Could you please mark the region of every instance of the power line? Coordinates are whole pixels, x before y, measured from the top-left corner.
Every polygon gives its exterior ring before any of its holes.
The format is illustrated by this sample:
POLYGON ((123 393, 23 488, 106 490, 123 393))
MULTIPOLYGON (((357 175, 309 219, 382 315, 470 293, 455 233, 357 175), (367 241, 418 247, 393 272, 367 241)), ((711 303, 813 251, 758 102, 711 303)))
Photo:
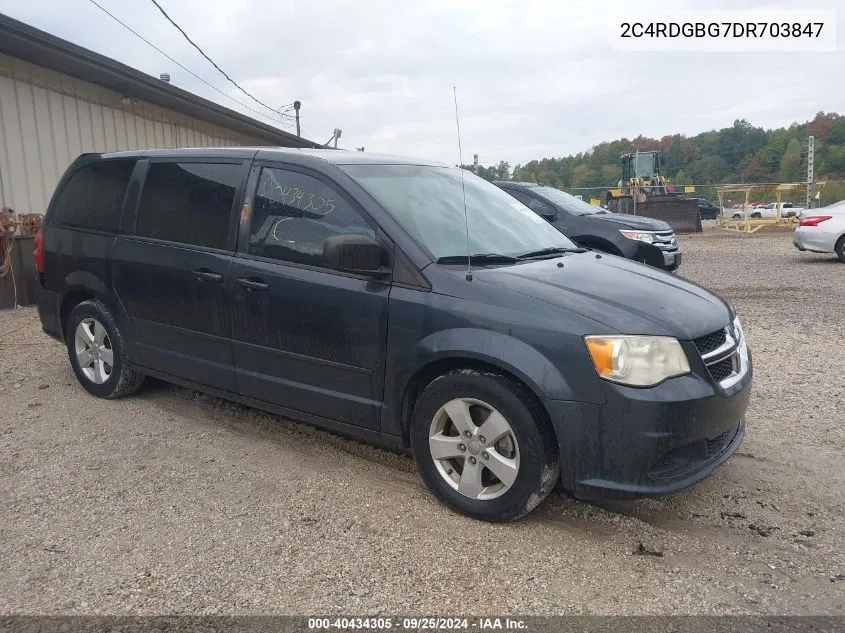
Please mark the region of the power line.
POLYGON ((175 64, 200 81, 217 92, 250 111, 262 117, 283 125, 292 126, 292 122, 274 118, 239 101, 221 90, 196 74, 141 35, 94 0, 88 0, 94 5, 137 37, 175 64))
POLYGON ((193 42, 187 34, 167 13, 156 0, 150 0, 163 15, 184 37, 204 58, 208 61, 229 81, 242 92, 249 97, 264 107, 274 112, 278 112, 278 110, 264 103, 248 92, 237 83, 214 62, 197 44, 193 42))
MULTIPOLYGON (((303 128, 301 128, 302 136, 304 138, 313 138, 309 136, 308 135, 307 131, 303 128)), ((323 144, 315 143, 316 147, 321 148, 327 147, 328 145, 327 144, 323 144)))

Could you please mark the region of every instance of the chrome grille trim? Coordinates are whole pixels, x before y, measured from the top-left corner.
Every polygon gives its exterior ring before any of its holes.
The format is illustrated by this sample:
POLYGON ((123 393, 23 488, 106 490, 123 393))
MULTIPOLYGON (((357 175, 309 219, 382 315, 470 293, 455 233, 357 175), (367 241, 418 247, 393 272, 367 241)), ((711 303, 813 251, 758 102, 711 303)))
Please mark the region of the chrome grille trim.
POLYGON ((676 250, 678 246, 677 240, 674 231, 663 231, 651 232, 654 237, 654 245, 660 249, 670 251, 676 250))
POLYGON ((729 328, 725 328, 726 341, 717 348, 705 354, 702 354, 702 360, 708 365, 713 364, 721 360, 735 350, 738 344, 729 328))
POLYGON ((719 383, 720 387, 726 390, 744 378, 748 371, 749 362, 748 361, 748 350, 746 341, 743 336, 740 341, 734 356, 734 373, 719 383))
POLYGON ((714 350, 700 355, 711 376, 722 389, 727 389, 737 383, 748 373, 748 348, 744 336, 731 325, 724 329, 726 342, 714 350), (730 359, 732 366, 732 371, 728 376, 722 377, 724 369, 721 365, 717 371, 716 366, 721 364, 730 359))

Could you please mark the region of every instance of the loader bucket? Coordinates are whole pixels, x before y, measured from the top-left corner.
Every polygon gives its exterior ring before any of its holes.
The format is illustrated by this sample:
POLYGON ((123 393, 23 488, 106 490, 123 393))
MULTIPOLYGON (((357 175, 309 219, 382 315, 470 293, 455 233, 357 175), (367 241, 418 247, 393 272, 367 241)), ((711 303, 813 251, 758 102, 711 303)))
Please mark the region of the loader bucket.
POLYGON ((694 233, 703 231, 697 201, 679 198, 675 196, 651 196, 644 202, 637 201, 637 205, 629 195, 608 200, 608 210, 615 213, 621 213, 634 214, 664 221, 668 223, 676 233, 694 233))

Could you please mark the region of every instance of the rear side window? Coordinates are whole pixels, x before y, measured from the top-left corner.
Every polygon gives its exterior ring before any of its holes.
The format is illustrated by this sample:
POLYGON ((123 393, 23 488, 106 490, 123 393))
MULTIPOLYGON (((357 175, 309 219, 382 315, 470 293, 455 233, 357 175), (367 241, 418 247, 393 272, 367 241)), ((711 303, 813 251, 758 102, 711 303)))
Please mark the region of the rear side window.
POLYGON ((141 198, 135 232, 141 236, 184 244, 226 250, 236 192, 241 183, 243 170, 241 164, 184 163, 152 163, 149 167, 141 198))
POLYGON ((61 225, 72 227, 111 232, 117 231, 126 189, 136 162, 132 159, 107 161, 90 164, 78 169, 72 176, 59 195, 54 212, 55 221, 61 225))

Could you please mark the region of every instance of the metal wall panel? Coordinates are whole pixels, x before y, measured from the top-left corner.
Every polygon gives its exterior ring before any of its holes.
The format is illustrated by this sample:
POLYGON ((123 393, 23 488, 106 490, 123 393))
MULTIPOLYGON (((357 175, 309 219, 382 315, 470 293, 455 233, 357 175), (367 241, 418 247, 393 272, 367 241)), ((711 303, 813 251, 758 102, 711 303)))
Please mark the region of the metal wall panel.
POLYGON ((67 166, 81 153, 180 147, 255 146, 269 145, 265 141, 148 103, 134 100, 126 106, 121 102, 125 95, 0 53, 0 205, 24 213, 45 211, 54 188, 67 166))

